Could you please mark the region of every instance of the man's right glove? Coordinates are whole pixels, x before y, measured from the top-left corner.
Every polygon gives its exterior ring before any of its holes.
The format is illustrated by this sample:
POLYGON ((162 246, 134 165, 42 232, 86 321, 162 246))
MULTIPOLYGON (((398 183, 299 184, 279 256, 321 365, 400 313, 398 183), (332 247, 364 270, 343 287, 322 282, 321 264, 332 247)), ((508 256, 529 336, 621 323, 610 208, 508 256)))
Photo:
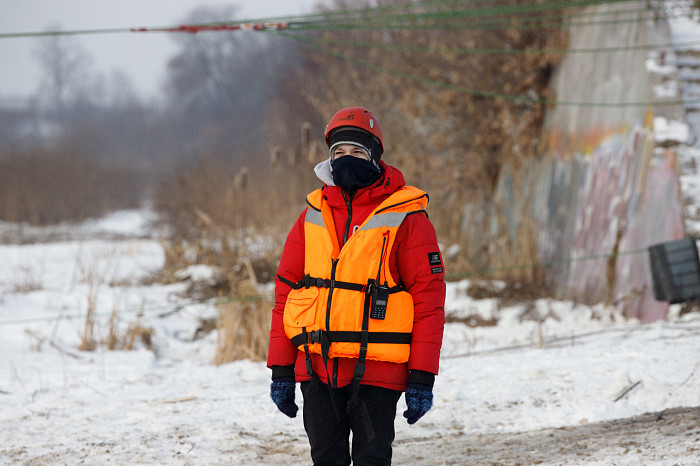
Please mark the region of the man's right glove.
POLYGON ((407 420, 408 424, 413 424, 418 421, 421 417, 429 411, 432 406, 433 398, 432 387, 418 383, 408 383, 405 393, 405 399, 408 409, 402 414, 407 420))
POLYGON ((289 417, 293 418, 297 415, 298 408, 295 402, 295 391, 296 385, 294 377, 280 377, 272 380, 270 391, 270 397, 280 411, 289 417))

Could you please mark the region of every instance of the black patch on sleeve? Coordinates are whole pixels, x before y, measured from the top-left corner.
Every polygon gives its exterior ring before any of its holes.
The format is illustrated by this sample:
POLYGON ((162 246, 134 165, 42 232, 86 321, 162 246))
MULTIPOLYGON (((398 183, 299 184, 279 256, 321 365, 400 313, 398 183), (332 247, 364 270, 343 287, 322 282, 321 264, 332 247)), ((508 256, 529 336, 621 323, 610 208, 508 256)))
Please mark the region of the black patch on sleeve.
POLYGON ((443 267, 441 266, 437 267, 431 267, 431 274, 443 273, 443 267))
POLYGON ((428 258, 430 267, 440 265, 442 264, 441 259, 440 253, 438 252, 430 252, 432 253, 428 253, 428 258))

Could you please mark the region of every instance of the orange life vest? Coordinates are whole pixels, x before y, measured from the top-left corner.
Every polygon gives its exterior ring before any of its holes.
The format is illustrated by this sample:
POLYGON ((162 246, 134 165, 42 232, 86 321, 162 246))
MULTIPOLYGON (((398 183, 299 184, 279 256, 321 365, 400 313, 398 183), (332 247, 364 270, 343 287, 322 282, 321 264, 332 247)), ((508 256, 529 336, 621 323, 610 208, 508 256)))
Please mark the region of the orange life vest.
POLYGON ((348 239, 341 249, 339 245, 331 211, 319 188, 307 197, 308 208, 305 218, 305 277, 296 284, 283 280, 294 288, 288 295, 283 317, 285 332, 295 345, 306 352, 322 354, 324 358, 357 357, 361 363, 366 359, 401 363, 408 362, 414 313, 413 299, 401 283, 395 283, 389 269, 388 256, 393 246, 398 228, 408 214, 425 210, 428 200, 426 192, 413 187, 402 187, 380 204, 348 239))

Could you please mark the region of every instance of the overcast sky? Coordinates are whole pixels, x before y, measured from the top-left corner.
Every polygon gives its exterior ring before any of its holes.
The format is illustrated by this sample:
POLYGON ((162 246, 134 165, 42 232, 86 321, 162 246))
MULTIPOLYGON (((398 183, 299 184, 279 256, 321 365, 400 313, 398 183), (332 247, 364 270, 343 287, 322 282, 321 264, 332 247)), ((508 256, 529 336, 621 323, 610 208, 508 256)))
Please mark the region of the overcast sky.
MULTIPOLYGON (((234 5, 238 8, 236 18, 221 18, 232 20, 247 18, 268 18, 313 12, 319 0, 74 0, 0 0, 0 33, 35 32, 58 28, 65 31, 72 30, 115 28, 174 26, 181 24, 191 11, 199 5, 217 7, 234 5)), ((177 49, 169 33, 127 33, 74 36, 84 48, 91 60, 93 71, 107 76, 115 70, 121 70, 126 73, 141 97, 155 96, 160 89, 164 78, 166 62, 177 49)), ((27 96, 33 94, 39 85, 39 66, 35 53, 39 38, 0 38, 0 100, 18 96, 27 96)))

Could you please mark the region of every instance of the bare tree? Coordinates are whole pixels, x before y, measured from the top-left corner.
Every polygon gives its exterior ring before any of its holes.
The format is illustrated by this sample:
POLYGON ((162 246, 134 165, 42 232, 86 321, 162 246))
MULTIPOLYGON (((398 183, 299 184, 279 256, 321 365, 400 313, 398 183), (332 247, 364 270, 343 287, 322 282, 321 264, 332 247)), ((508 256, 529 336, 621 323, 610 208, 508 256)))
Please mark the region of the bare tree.
POLYGON ((40 99, 46 107, 49 115, 55 118, 61 119, 65 118, 71 105, 84 95, 89 74, 90 59, 85 51, 73 36, 61 35, 59 28, 52 28, 55 33, 40 38, 34 54, 39 61, 43 74, 39 92, 40 99))
MULTIPOLYGON (((294 57, 289 54, 289 50, 279 46, 280 39, 255 31, 211 31, 175 36, 181 49, 169 62, 167 88, 172 125, 178 128, 178 134, 188 139, 184 146, 194 151, 229 155, 234 152, 238 155, 243 152, 258 151, 265 136, 263 129, 270 103, 276 92, 276 83, 286 75, 282 70, 294 57)), ((215 9, 201 8, 194 11, 187 20, 188 25, 228 21, 233 18, 235 10, 231 8, 215 9)))

